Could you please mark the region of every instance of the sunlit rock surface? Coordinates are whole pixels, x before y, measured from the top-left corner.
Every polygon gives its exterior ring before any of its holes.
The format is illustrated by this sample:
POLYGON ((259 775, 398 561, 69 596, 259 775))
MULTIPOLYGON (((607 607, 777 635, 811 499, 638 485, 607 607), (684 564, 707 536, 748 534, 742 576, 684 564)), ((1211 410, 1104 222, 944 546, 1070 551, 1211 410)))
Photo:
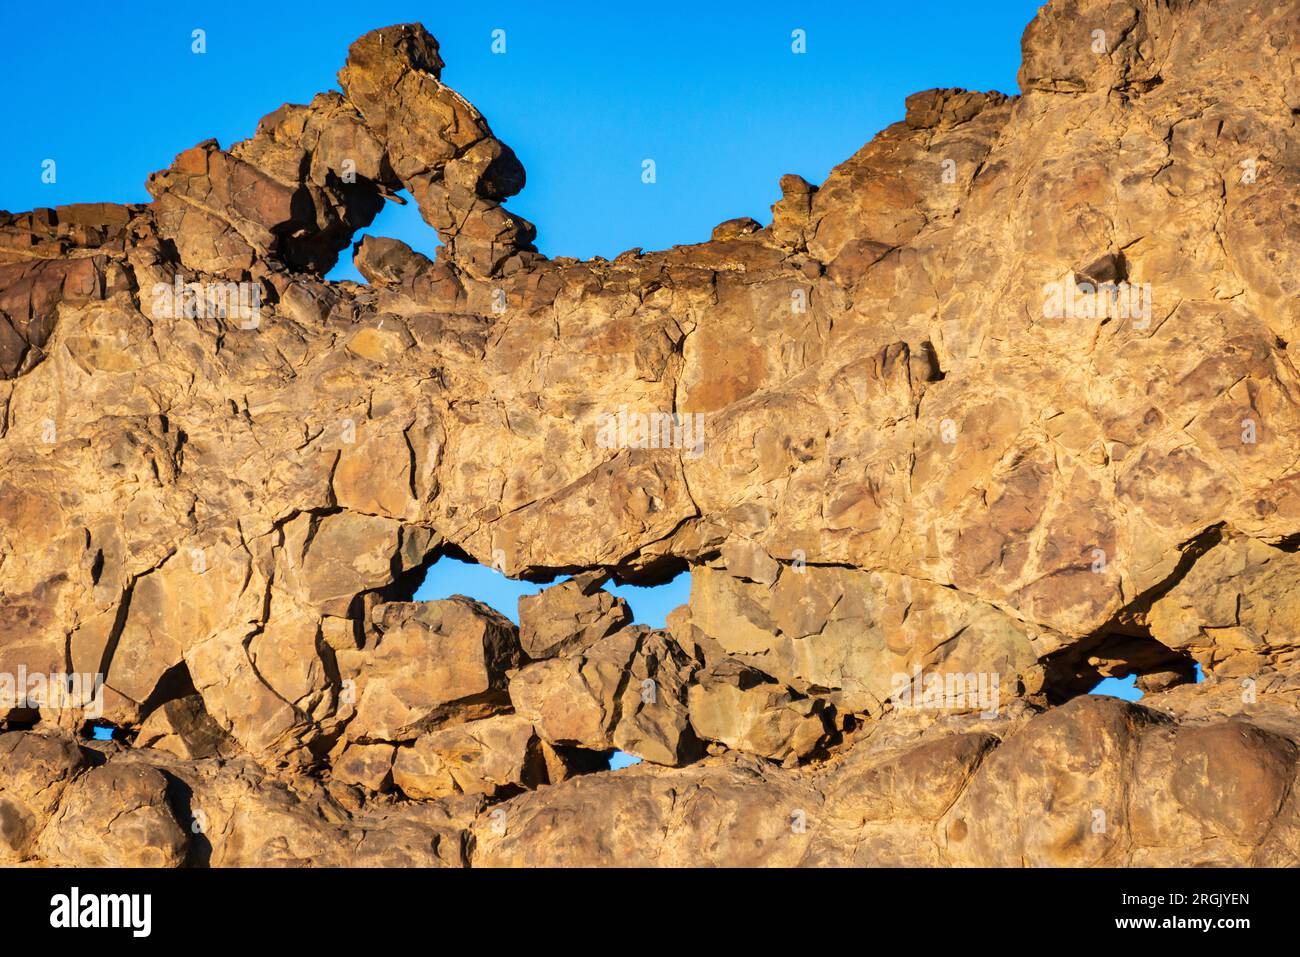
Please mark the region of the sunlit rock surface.
POLYGON ((1300 7, 1282 0, 1053 0, 1025 30, 1019 96, 932 89, 819 185, 784 176, 770 227, 738 215, 701 244, 585 262, 539 255, 533 225, 505 209, 525 170, 476 109, 441 82, 438 43, 418 24, 377 29, 353 43, 335 91, 276 110, 241 144, 196 144, 148 179, 149 205, 86 204, 0 216, 0 861, 92 865, 1300 865, 1297 769, 1300 607, 1300 375, 1300 7), (520 603, 521 626, 471 598, 412 602, 425 569, 446 554, 554 586, 520 603), (322 278, 383 205, 405 190, 443 242, 434 261, 393 240, 368 236, 353 252, 366 286, 322 278), (688 568, 693 594, 662 629, 646 629, 604 584, 664 582, 688 568), (1084 695, 1101 677, 1135 674, 1148 694, 1138 705, 1084 695), (68 675, 104 677, 94 702, 61 692, 68 675), (615 748, 644 760, 628 770, 602 771, 615 748), (90 719, 115 725, 116 741, 88 741, 90 719))

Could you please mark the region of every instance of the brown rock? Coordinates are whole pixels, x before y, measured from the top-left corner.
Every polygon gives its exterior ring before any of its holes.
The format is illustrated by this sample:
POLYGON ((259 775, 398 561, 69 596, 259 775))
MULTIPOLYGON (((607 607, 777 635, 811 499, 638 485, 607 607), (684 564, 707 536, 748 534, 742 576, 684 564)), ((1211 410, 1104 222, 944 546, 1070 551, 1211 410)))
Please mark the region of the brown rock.
POLYGON ((694 757, 699 747, 688 721, 685 697, 692 668, 686 655, 667 634, 633 625, 595 643, 580 656, 547 660, 526 666, 510 678, 510 696, 516 710, 531 720, 542 738, 553 745, 577 747, 595 751, 619 749, 657 764, 678 765, 694 757))
POLYGON ((50 864, 111 867, 177 867, 185 861, 189 836, 178 822, 167 797, 168 781, 161 772, 145 765, 110 763, 90 770, 73 783, 39 840, 39 852, 50 864))
POLYGON ((413 741, 424 728, 486 716, 507 708, 507 672, 520 663, 517 629, 507 619, 474 600, 458 596, 443 601, 377 604, 372 613, 373 630, 366 648, 339 655, 340 674, 355 697, 356 712, 347 728, 348 738, 360 741, 413 741))
POLYGON ((707 242, 604 259, 548 261, 532 248, 535 228, 502 205, 525 184, 523 166, 476 109, 442 82, 438 43, 419 25, 386 26, 356 40, 334 91, 273 111, 243 143, 194 145, 148 182, 153 202, 0 212, 0 723, 0 854, 11 863, 205 865, 556 863, 894 865, 1300 864, 1297 579, 1300 295, 1300 160, 1294 144, 1296 4, 1277 1, 1051 0, 1025 30, 1019 96, 935 88, 908 97, 905 115, 816 184, 786 175, 770 228, 730 219, 707 242), (522 630, 471 600, 411 602, 425 570, 440 554, 470 559, 532 582, 574 577, 522 605, 522 630), (367 285, 321 278, 383 204, 405 190, 441 238, 436 261, 377 236, 355 250, 367 285), (692 599, 663 632, 636 627, 597 582, 661 583, 690 569, 692 599), (257 321, 156 309, 178 280, 215 296, 257 296, 257 321), (1137 675, 1142 706, 1078 697, 1102 675, 1137 675), (121 742, 84 750, 72 737, 93 720, 116 724, 121 742), (65 670, 103 686, 97 702, 63 700, 65 670), (592 774, 616 747, 647 759, 638 769, 592 774))
POLYGON ((238 746, 207 713, 200 695, 191 695, 165 702, 143 721, 133 743, 137 748, 153 748, 166 751, 184 760, 231 756, 238 751, 238 746))
POLYGON ((1125 786, 1141 733, 1160 719, 1150 711, 1107 697, 1080 697, 1031 723, 985 759, 977 776, 954 803, 942 823, 948 857, 956 864, 994 866, 1075 866, 1122 862, 1130 827, 1125 786))
POLYGON ((32 854, 37 837, 57 807, 67 785, 77 772, 84 768, 86 761, 75 741, 65 735, 54 733, 13 732, 0 735, 0 803, 0 855, 7 864, 27 860, 32 854))
POLYGON ((525 652, 534 659, 580 654, 596 642, 629 624, 633 614, 625 601, 600 588, 601 579, 587 576, 558 584, 533 595, 523 596, 519 599, 520 641, 525 652))
POLYGON ((500 715, 421 735, 411 746, 399 749, 393 769, 393 782, 409 798, 416 800, 438 798, 457 793, 494 795, 504 790, 538 786, 547 780, 547 767, 530 720, 518 715, 500 715))
POLYGON ((729 748, 780 761, 806 757, 828 740, 826 721, 828 708, 821 699, 799 698, 752 669, 747 668, 732 659, 728 659, 700 675, 687 691, 691 725, 699 737, 724 744, 729 748))

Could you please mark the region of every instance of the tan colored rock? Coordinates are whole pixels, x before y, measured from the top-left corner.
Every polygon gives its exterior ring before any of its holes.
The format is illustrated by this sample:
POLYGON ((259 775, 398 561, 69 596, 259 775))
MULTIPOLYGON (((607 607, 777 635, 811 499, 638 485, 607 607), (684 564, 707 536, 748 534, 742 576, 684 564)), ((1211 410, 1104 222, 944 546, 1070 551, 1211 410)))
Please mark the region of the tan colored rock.
POLYGON ((773 239, 780 244, 799 250, 806 248, 808 222, 812 208, 812 198, 818 189, 795 174, 786 174, 780 181, 782 199, 772 206, 773 220, 771 231, 773 239))
POLYGON ((309 106, 287 104, 261 120, 255 136, 224 151, 211 139, 179 154, 169 169, 152 175, 147 185, 154 198, 161 232, 184 250, 183 261, 204 272, 231 273, 249 270, 258 258, 280 259, 294 268, 327 272, 356 229, 369 225, 396 182, 381 145, 339 93, 320 93, 309 106))
POLYGON ((35 843, 41 831, 57 807, 65 789, 77 772, 85 767, 86 761, 75 741, 63 734, 19 731, 0 735, 0 815, 0 855, 6 863, 20 862, 32 856, 35 843))
POLYGON ((908 747, 879 754, 857 748, 832 774, 826 785, 828 814, 860 827, 870 822, 884 824, 901 819, 939 820, 961 794, 983 759, 999 744, 998 738, 986 732, 973 731, 940 737, 908 747))
MULTIPOLYGON (((365 791, 306 775, 271 772, 244 758, 183 760, 159 750, 104 747, 103 764, 90 772, 60 741, 27 732, 0 734, 0 751, 14 741, 25 755, 24 801, 30 801, 40 848, 26 860, 136 863, 177 851, 169 820, 189 834, 185 861, 200 866, 674 865, 934 866, 988 859, 1016 864, 1019 854, 1080 866, 1103 856, 1122 864, 1287 864, 1299 859, 1300 825, 1293 787, 1300 689, 1268 689, 1244 707, 1231 682, 1209 682, 1150 697, 1162 714, 1112 699, 1088 698, 1042 713, 1026 710, 994 717, 891 712, 864 734, 852 734, 826 764, 787 769, 741 754, 709 757, 684 769, 665 769, 646 763, 616 772, 583 776, 531 790, 509 782, 488 805, 482 795, 453 794, 414 801, 367 801, 365 791), (997 802, 1023 798, 1040 810, 1000 810, 997 802), (997 853, 970 855, 970 840, 993 841, 997 853), (177 784, 165 788, 166 808, 158 802, 163 773, 177 784), (1119 796, 1119 816, 1108 813, 1114 803, 1091 804, 1119 796)), ((532 738, 525 720, 509 714, 432 733, 471 741, 475 724, 521 743, 532 738)), ((498 738, 489 730, 463 757, 473 780, 492 767, 514 777, 516 758, 480 746, 498 738)))
POLYGON ((531 251, 535 230, 530 223, 503 210, 498 203, 524 186, 524 170, 512 151, 493 136, 487 122, 470 104, 439 81, 442 65, 436 40, 420 26, 407 24, 370 32, 353 44, 338 78, 345 94, 386 149, 396 176, 411 190, 426 221, 437 229, 455 258, 478 275, 489 276, 520 251, 531 251))
POLYGON ((346 617, 357 595, 365 591, 376 590, 392 581, 395 559, 402 568, 416 566, 423 558, 431 537, 425 529, 405 531, 399 523, 390 519, 352 512, 341 512, 324 516, 300 515, 285 526, 284 576, 286 585, 294 589, 302 599, 323 614, 346 617))
POLYGON ((238 750, 238 746, 207 713, 200 695, 192 695, 164 702, 142 722, 133 743, 136 748, 152 748, 168 752, 183 760, 233 756, 238 750))
POLYGON ((1235 536, 1213 545, 1168 592, 1155 601, 1146 617, 1153 636, 1169 648, 1188 653, 1206 670, 1239 677, 1253 676, 1294 662, 1300 625, 1300 557, 1253 539, 1235 536))
POLYGON ((246 554, 221 542, 210 544, 195 541, 134 583, 128 614, 112 654, 105 681, 115 690, 140 703, 148 701, 168 671, 181 664, 188 649, 234 625, 255 606, 257 598, 245 587, 250 566, 246 554))
POLYGON ((1140 790, 1133 801, 1131 824, 1135 842, 1148 849, 1142 857, 1151 861, 1182 859, 1208 865, 1218 862, 1249 860, 1267 835, 1294 781, 1297 750, 1293 741, 1239 720, 1208 725, 1165 729, 1144 736, 1134 776, 1140 790))
POLYGON ((352 742, 348 744, 334 759, 331 766, 333 780, 362 787, 371 792, 390 790, 394 775, 395 746, 390 744, 364 744, 352 742))
POLYGON ((805 694, 822 694, 846 711, 874 713, 914 679, 915 671, 964 674, 983 672, 1008 699, 1042 684, 1034 646, 1042 647, 1038 634, 996 609, 962 597, 958 592, 888 573, 817 567, 784 567, 773 587, 751 582, 703 566, 692 573, 691 626, 714 639, 726 653, 805 694))
POLYGON ((606 775, 586 775, 557 786, 525 794, 478 817, 473 826, 475 845, 473 864, 477 867, 582 867, 709 866, 729 862, 737 866, 792 866, 804 858, 816 829, 818 796, 800 783, 772 777, 761 769, 737 764, 712 765, 681 770, 671 780, 643 765, 606 775))
MULTIPOLYGON (((201 761, 160 764, 160 768, 183 784, 176 792, 177 814, 190 836, 190 862, 196 866, 229 867, 348 866, 462 866, 464 859, 461 834, 477 810, 477 805, 368 805, 342 787, 326 788, 313 777, 276 775, 242 757, 228 762, 201 761)), ((168 756, 153 752, 132 752, 111 758, 110 764, 136 765, 143 760, 166 760, 168 756)))
POLYGON ((548 780, 547 766, 530 720, 511 714, 496 716, 432 732, 417 738, 411 746, 399 749, 393 768, 393 782, 409 799, 418 800, 444 797, 456 793, 494 795, 502 791, 537 786, 548 780))
POLYGON ((555 784, 580 775, 609 770, 610 765, 609 756, 604 752, 587 750, 573 747, 555 746, 544 740, 539 738, 539 747, 545 767, 547 782, 555 784))
POLYGON ((585 667, 583 658, 556 658, 527 665, 510 677, 510 698, 516 710, 531 721, 545 740, 551 743, 593 750, 608 750, 613 747, 608 726, 610 718, 607 700, 618 686, 623 671, 616 666, 611 668, 585 667), (593 688, 587 679, 589 674, 598 682, 593 688))
POLYGON ((521 645, 530 658, 537 659, 580 654, 596 642, 631 623, 632 613, 626 602, 602 589, 600 577, 585 576, 558 584, 533 595, 521 596, 518 603, 521 645))
POLYGON ((366 234, 358 245, 353 258, 354 265, 371 285, 389 284, 398 285, 411 284, 435 267, 427 257, 412 250, 410 246, 398 240, 366 234))
MULTIPOLYGON (((196 645, 187 652, 186 665, 210 715, 249 752, 259 755, 291 754, 311 730, 307 716, 297 710, 265 683, 248 654, 248 643, 254 636, 244 629, 231 629, 196 645)), ((305 756, 298 754, 295 763, 304 760, 305 756)))
POLYGON ((1122 862, 1127 851, 1130 809, 1125 800, 1127 781, 1141 735, 1159 719, 1152 712, 1111 698, 1084 696, 1054 710, 1024 728, 983 761, 981 772, 950 808, 942 824, 946 853, 953 862, 961 865, 1026 866, 1101 865, 1122 862))
POLYGON ((593 644, 579 657, 553 659, 528 665, 510 677, 510 696, 516 710, 531 720, 542 738, 552 744, 598 751, 616 748, 656 764, 673 765, 685 763, 698 754, 698 742, 688 723, 686 693, 693 668, 684 652, 664 633, 633 625, 593 644))
POLYGON ((356 713, 347 727, 347 737, 359 741, 411 741, 427 728, 491 715, 508 708, 507 672, 521 662, 517 630, 513 624, 484 605, 458 595, 444 601, 378 604, 372 612, 372 629, 366 648, 340 655, 340 672, 355 701, 356 713))
POLYGON ((816 184, 784 176, 770 228, 731 219, 707 242, 586 261, 540 257, 534 228, 502 205, 525 184, 523 167, 475 108, 443 83, 437 41, 415 23, 370 31, 351 47, 336 91, 273 111, 243 143, 200 142, 151 179, 148 205, 84 204, 0 215, 0 675, 103 676, 102 706, 8 696, 0 707, 0 759, 14 758, 0 801, 3 854, 11 862, 235 865, 553 863, 1020 865, 1300 864, 1294 544, 1300 539, 1298 186, 1296 48, 1300 10, 1281 0, 1051 0, 1025 30, 1019 95, 934 88, 908 97, 905 115, 816 184), (533 582, 575 577, 528 604, 524 632, 471 601, 411 602, 425 569, 441 554, 470 559, 533 582), (367 285, 322 279, 341 251, 404 189, 442 240, 436 261, 374 236, 355 251, 367 285), (663 633, 635 627, 589 581, 663 582, 690 569, 692 600, 663 633), (157 308, 177 282, 258 298, 257 320, 157 308), (1077 698, 1101 676, 1134 674, 1146 695, 1141 706, 1077 698), (90 766, 73 737, 93 718, 121 730, 90 766), (590 774, 616 747, 647 759, 636 770, 590 774), (418 802, 388 790, 398 764, 418 802))
POLYGON ((688 698, 691 726, 699 737, 724 744, 729 748, 778 761, 796 760, 807 756, 829 739, 826 723, 828 708, 821 699, 798 698, 760 673, 729 660, 707 670, 689 687, 688 698))
POLYGON ((110 867, 179 867, 185 860, 189 843, 187 831, 181 827, 167 798, 168 782, 159 771, 146 765, 109 763, 89 770, 71 785, 39 840, 40 856, 50 864, 110 867))

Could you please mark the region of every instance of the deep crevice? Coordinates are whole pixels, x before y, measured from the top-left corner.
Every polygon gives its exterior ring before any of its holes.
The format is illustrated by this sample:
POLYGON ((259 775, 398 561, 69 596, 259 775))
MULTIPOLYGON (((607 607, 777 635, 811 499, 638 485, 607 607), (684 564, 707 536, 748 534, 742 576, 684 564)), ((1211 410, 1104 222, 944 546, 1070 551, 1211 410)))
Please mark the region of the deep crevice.
POLYGON ((1144 690, 1160 690, 1197 681, 1196 663, 1189 653, 1169 648, 1153 636, 1147 623, 1147 616, 1152 606, 1181 582, 1200 558, 1224 539, 1225 525, 1220 523, 1206 529, 1183 544, 1182 554, 1174 569, 1165 579, 1136 596, 1097 631, 1044 660, 1045 673, 1043 693, 1049 704, 1057 705, 1091 691, 1106 677, 1124 678, 1135 674, 1144 690))
POLYGON ((140 705, 141 723, 154 711, 167 702, 185 697, 199 694, 193 683, 187 664, 183 661, 165 671, 160 677, 149 697, 140 705))

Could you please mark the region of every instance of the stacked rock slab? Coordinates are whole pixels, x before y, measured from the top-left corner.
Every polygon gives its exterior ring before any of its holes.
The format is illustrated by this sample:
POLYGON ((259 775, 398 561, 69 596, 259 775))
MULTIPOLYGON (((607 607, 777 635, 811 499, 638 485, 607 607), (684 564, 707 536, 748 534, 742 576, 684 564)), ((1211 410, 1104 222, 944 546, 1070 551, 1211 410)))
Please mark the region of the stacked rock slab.
POLYGON ((537 254, 532 226, 503 205, 524 186, 523 166, 472 106, 442 83, 438 43, 418 24, 377 29, 352 44, 336 91, 272 112, 242 144, 198 143, 150 178, 148 205, 83 204, 0 216, 0 857, 12 863, 208 866, 279 864, 1297 864, 1300 535, 1300 232, 1300 8, 1281 0, 1052 0, 1025 30, 1019 97, 940 88, 909 96, 905 114, 818 184, 783 176, 769 227, 738 215, 698 244, 586 262, 537 254), (550 586, 520 604, 518 624, 471 598, 413 601, 426 569, 448 556, 550 586), (353 250, 366 285, 322 278, 381 207, 406 194, 440 236, 436 259, 372 235, 353 250), (641 626, 607 583, 659 584, 688 569, 692 595, 661 630, 641 626), (1102 676, 1133 675, 1147 694, 1139 705, 1082 695, 1102 676), (637 768, 603 772, 614 749, 643 759, 637 768), (116 741, 90 741, 90 722, 114 724, 116 741))

